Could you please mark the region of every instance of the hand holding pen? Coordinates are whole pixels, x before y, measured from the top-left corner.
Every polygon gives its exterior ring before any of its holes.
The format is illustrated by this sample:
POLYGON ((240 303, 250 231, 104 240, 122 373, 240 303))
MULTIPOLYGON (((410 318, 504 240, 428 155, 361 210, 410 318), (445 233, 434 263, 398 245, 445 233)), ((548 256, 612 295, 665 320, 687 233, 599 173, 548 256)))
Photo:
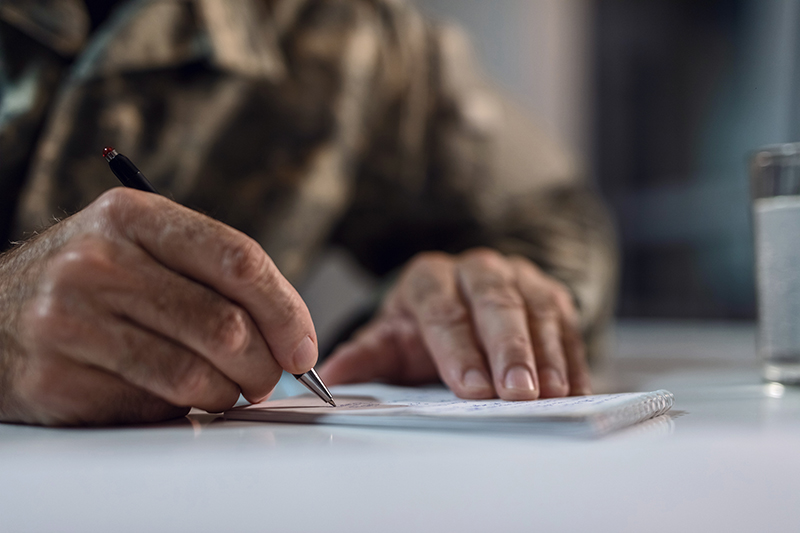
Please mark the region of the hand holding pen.
POLYGON ((50 425, 79 425, 150 422, 182 416, 193 406, 217 413, 232 406, 241 393, 252 402, 268 396, 284 371, 307 376, 317 360, 317 340, 311 316, 299 295, 255 240, 230 227, 160 196, 126 188, 114 188, 86 207, 0 257, 0 367, 7 369, 0 391, 0 421, 50 425))
MULTIPOLYGON (((142 172, 125 156, 120 154, 111 147, 106 147, 103 151, 103 156, 109 164, 110 168, 124 186, 150 193, 158 194, 158 192, 146 178, 142 172)), ((317 374, 313 368, 307 372, 300 374, 293 374, 295 378, 299 381, 307 388, 321 399, 332 406, 336 405, 329 391, 317 374)))

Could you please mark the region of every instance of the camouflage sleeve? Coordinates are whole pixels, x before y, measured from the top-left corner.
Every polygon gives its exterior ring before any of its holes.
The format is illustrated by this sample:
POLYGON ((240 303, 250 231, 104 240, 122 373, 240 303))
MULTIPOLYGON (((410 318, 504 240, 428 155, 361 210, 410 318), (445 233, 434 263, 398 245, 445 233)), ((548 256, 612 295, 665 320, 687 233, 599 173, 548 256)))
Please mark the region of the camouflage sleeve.
MULTIPOLYGON (((48 223, 53 215, 75 212, 116 183, 98 154, 109 143, 136 161, 158 189, 183 204, 202 210, 258 239, 288 279, 298 281, 318 250, 331 240, 345 246, 367 267, 380 275, 392 271, 417 252, 434 249, 455 253, 474 246, 491 246, 503 252, 523 254, 572 288, 588 333, 609 317, 615 289, 616 261, 613 230, 602 204, 579 178, 581 172, 566 155, 479 75, 461 32, 429 23, 409 3, 395 0, 194 0, 178 2, 128 2, 85 45, 62 80, 34 146, 20 200, 18 231, 31 230, 48 223)), ((35 3, 15 2, 36 20, 35 3)))
POLYGON ((464 35, 454 27, 430 24, 405 5, 392 3, 389 16, 382 17, 386 41, 381 44, 380 91, 381 116, 371 125, 369 150, 359 163, 354 201, 335 232, 335 239, 352 251, 365 266, 379 274, 390 272, 419 251, 437 249, 455 253, 474 246, 490 246, 505 253, 524 255, 569 287, 579 308, 590 351, 599 351, 594 347, 612 312, 616 290, 617 268, 616 242, 612 222, 601 200, 586 184, 576 163, 479 74, 464 35))

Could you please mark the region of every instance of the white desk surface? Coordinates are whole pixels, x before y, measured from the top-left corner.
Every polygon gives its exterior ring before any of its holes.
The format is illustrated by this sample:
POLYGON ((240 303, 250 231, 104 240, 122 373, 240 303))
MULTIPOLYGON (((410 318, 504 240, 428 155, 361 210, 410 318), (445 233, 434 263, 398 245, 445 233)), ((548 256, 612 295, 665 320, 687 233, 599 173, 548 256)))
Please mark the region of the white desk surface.
POLYGON ((708 532, 800 531, 800 391, 760 384, 754 359, 754 333, 751 325, 704 325, 628 322, 617 327, 617 358, 603 387, 636 390, 670 389, 677 399, 672 417, 596 440, 576 440, 519 435, 458 433, 188 420, 158 426, 68 430, 0 425, 0 532, 35 531, 281 531, 357 532, 462 531, 653 531, 708 532))

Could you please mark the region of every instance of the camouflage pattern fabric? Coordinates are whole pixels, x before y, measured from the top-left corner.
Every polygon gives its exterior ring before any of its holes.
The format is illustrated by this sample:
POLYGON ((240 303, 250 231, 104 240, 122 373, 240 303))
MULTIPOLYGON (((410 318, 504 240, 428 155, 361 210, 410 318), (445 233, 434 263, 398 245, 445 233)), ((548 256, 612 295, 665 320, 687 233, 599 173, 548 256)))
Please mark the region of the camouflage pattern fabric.
POLYGON ((116 183, 99 153, 110 144, 133 159, 158 189, 180 203, 202 211, 257 238, 288 279, 297 282, 322 247, 333 244, 345 247, 369 270, 383 276, 420 251, 436 249, 454 253, 477 245, 526 256, 572 288, 590 344, 610 316, 616 291, 617 263, 614 233, 606 210, 583 181, 576 163, 484 79, 473 61, 466 38, 457 28, 425 20, 412 6, 402 0, 134 0, 121 3, 94 32, 85 2, 78 0, 0 0, 0 236, 6 244, 16 206, 15 239, 85 206, 116 183))

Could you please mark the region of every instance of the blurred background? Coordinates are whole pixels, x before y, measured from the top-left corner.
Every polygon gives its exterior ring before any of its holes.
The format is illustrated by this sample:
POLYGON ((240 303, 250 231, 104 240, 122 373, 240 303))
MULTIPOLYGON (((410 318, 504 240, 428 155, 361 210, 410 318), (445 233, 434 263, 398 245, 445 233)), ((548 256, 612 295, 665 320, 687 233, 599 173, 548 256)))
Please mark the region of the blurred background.
MULTIPOLYGON (((467 30, 487 75, 528 109, 532 117, 583 161, 589 177, 598 187, 616 216, 622 245, 623 267, 618 312, 621 317, 748 319, 756 317, 746 157, 759 145, 800 140, 800 71, 797 67, 800 48, 800 0, 415 0, 421 9, 434 19, 455 22, 467 30)), ((332 291, 338 311, 362 302, 372 282, 363 278, 335 250, 304 289, 322 336, 339 320, 322 310, 332 291), (346 278, 331 285, 331 275, 342 276, 346 278)))

